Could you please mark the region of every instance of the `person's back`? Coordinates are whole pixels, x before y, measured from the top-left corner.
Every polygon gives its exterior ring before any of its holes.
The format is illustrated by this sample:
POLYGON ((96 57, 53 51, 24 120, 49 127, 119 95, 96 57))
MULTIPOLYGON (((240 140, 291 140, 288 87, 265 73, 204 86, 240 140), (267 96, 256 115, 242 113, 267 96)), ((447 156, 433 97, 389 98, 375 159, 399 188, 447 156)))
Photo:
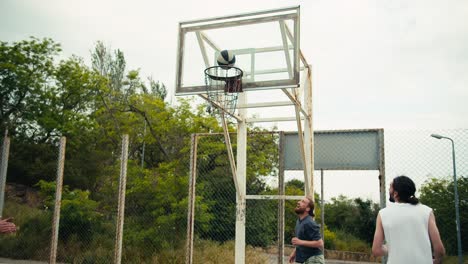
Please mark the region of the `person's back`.
POLYGON ((390 184, 389 193, 389 200, 394 204, 379 211, 376 221, 376 228, 372 248, 372 252, 374 256, 388 256, 388 264, 440 264, 445 253, 445 249, 441 240, 432 209, 424 205, 419 203, 419 199, 415 197, 416 188, 414 182, 409 178, 405 176, 399 176, 394 178, 390 184))
POLYGON ((396 203, 381 210, 380 214, 387 244, 388 252, 388 264, 419 264, 432 263, 431 245, 428 231, 429 217, 432 209, 419 203, 415 205, 407 203, 396 203))

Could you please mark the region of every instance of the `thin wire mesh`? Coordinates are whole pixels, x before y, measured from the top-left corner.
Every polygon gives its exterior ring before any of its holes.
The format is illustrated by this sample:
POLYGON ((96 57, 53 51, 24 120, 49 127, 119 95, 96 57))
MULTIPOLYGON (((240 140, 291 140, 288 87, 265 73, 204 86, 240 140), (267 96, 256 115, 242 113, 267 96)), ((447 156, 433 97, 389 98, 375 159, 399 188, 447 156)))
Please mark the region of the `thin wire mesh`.
MULTIPOLYGON (((11 217, 18 228, 15 234, 0 234, 0 256, 12 259, 22 259, 48 261, 49 259, 52 228, 53 209, 55 194, 55 190, 51 190, 49 198, 51 199, 46 203, 41 202, 41 197, 36 188, 14 183, 15 179, 9 178, 7 174, 7 183, 5 197, 5 206, 3 214, 4 218, 11 217)), ((22 173, 25 178, 31 177, 31 180, 38 176, 44 180, 55 181, 56 177, 57 162, 59 154, 58 142, 54 144, 47 143, 28 145, 11 137, 10 153, 8 163, 8 171, 11 173, 23 169, 22 173), (29 151, 36 151, 41 154, 41 158, 35 158, 24 156, 29 151), (28 167, 22 167, 25 163, 25 158, 28 167)))
POLYGON ((214 136, 199 138, 197 154, 197 175, 196 184, 195 219, 194 230, 195 234, 194 253, 193 263, 216 263, 216 259, 226 259, 228 264, 234 257, 235 219, 235 203, 236 199, 234 186, 223 136, 218 134, 214 136), (218 250, 218 254, 210 254, 209 252, 218 250))
POLYGON ((407 175, 415 181, 417 190, 416 194, 421 202, 433 208, 440 234, 448 255, 457 255, 457 246, 455 214, 454 173, 451 141, 444 139, 439 140, 430 136, 432 134, 439 134, 451 138, 454 142, 455 158, 459 203, 462 251, 465 256, 468 252, 468 129, 463 129, 452 130, 410 131, 387 131, 385 139, 387 148, 386 154, 387 166, 387 188, 394 177, 401 175, 407 175))
POLYGON ((236 109, 238 98, 238 93, 243 92, 242 87, 242 79, 243 73, 241 69, 234 67, 228 67, 215 66, 205 69, 205 77, 206 91, 210 102, 213 109, 213 113, 218 114, 223 114, 223 111, 219 107, 224 108, 228 113, 234 114, 236 109), (218 104, 216 106, 212 104, 218 104))
MULTIPOLYGON (((234 263, 234 253, 236 220, 236 194, 223 135, 216 134, 211 136, 200 136, 198 146, 195 222, 195 234, 194 263, 234 263), (219 252, 216 254, 209 254, 213 250, 219 252)), ((277 239, 277 219, 278 201, 272 200, 246 200, 246 263, 269 263, 268 259, 275 259, 274 252, 269 252, 276 249, 277 239)), ((254 175, 263 174, 268 177, 275 177, 276 173, 272 164, 278 164, 277 157, 276 142, 271 134, 257 136, 248 146, 247 155, 253 159, 263 157, 255 162, 248 162, 247 183, 247 194, 264 194, 269 191, 265 179, 261 180, 254 175), (259 151, 263 151, 264 155, 258 155, 259 151), (270 169, 262 165, 270 164, 270 169)), ((231 134, 232 142, 236 142, 236 135, 231 134)))
MULTIPOLYGON (((452 138, 455 144, 463 253, 468 255, 468 179, 468 129, 455 130, 407 131, 385 130, 386 191, 394 176, 404 174, 416 181, 417 195, 423 203, 433 208, 440 233, 448 255, 456 255, 456 235, 451 144, 448 140, 431 138, 430 134, 436 133, 452 138)), ((122 263, 184 263, 186 225, 189 154, 186 148, 180 156, 188 156, 174 166, 174 170, 167 168, 158 171, 141 169, 130 160, 128 176, 122 263)), ((235 230, 235 190, 222 134, 201 137, 199 142, 195 218, 195 263, 233 263, 235 230)), ((107 164, 102 179, 107 187, 98 192, 74 189, 64 190, 62 203, 57 262, 78 263, 113 263, 113 258, 118 190, 119 160, 112 164, 107 164)), ((11 259, 36 260, 48 261, 53 208, 37 194, 38 187, 34 188, 13 184, 15 179, 7 178, 4 217, 13 217, 20 230, 14 235, 0 235, 0 257, 11 259)), ((374 171, 324 171, 324 196, 326 204, 332 209, 325 210, 325 241, 328 252, 345 248, 357 248, 358 242, 342 242, 339 229, 334 229, 332 219, 353 219, 345 214, 357 213, 339 209, 336 197, 343 193, 356 206, 354 199, 359 198, 364 202, 369 199, 378 204, 378 173, 374 171)), ((247 200, 246 223, 246 263, 276 263, 277 227, 274 223, 277 219, 277 201, 247 200)), ((247 184, 248 194, 278 194, 278 172, 277 145, 277 133, 266 136, 248 137, 248 159, 247 184)), ((26 152, 26 147, 12 137, 8 173, 23 169, 22 175, 28 175, 35 183, 39 179, 55 181, 58 144, 39 144, 28 147, 33 149, 26 152), (39 157, 27 157, 21 153, 40 153, 39 157), (20 166, 25 164, 32 165, 26 168, 20 166)), ((285 255, 291 252, 291 244, 296 216, 293 211, 295 201, 286 201, 284 242, 286 246, 285 255)), ((285 194, 290 195, 302 195, 303 171, 285 171, 285 194)), ((374 223, 362 221, 346 221, 349 233, 354 235, 352 225, 364 225, 373 233, 374 223)), ((320 171, 314 171, 314 192, 320 193, 320 171)), ((68 185, 72 179, 66 165, 73 160, 68 156, 65 165, 64 185, 68 185)), ((316 202, 316 221, 320 222, 320 203, 316 202)), ((236 136, 232 134, 233 150, 236 151, 236 136)), ((370 251, 370 242, 360 248, 370 251)), ((330 153, 341 152, 343 148, 335 148, 330 153)), ((365 221, 374 219, 374 215, 368 215, 365 221)), ((114 153, 119 153, 121 148, 116 148, 114 153)), ((329 259, 337 256, 326 255, 329 259)), ((294 155, 300 156, 299 150, 294 155)))
MULTIPOLYGON (((396 175, 406 174, 415 181, 421 201, 434 209, 442 239, 451 256, 456 255, 456 231, 454 218, 453 177, 450 142, 439 141, 428 136, 434 132, 451 137, 456 141, 458 188, 460 199, 460 210, 464 255, 467 251, 466 232, 463 227, 467 226, 468 182, 466 178, 468 167, 467 160, 468 130, 442 130, 440 131, 384 131, 385 146, 386 186, 386 201, 388 205, 388 185, 396 175), (423 199, 422 190, 426 193, 440 184, 444 195, 439 203, 436 199, 423 199), (437 184, 430 184, 435 179, 437 184)), ((379 209, 379 171, 373 170, 341 171, 325 170, 324 175, 324 195, 326 209, 324 215, 325 225, 326 259, 343 258, 341 251, 354 251, 347 260, 359 260, 379 261, 370 256, 371 241, 375 225, 375 219, 379 209), (337 228, 333 217, 339 221, 349 218, 346 229, 337 228), (347 204, 352 207, 348 208, 339 205, 347 204)), ((274 238, 269 240, 265 237, 277 230, 267 219, 270 212, 260 216, 248 210, 263 208, 267 208, 276 212, 278 206, 268 205, 262 201, 248 200, 246 218, 246 239, 248 247, 257 251, 257 256, 266 256, 268 260, 261 263, 277 263, 275 252, 276 243, 274 238), (265 220, 270 229, 259 229, 269 243, 263 244, 258 242, 263 240, 256 236, 254 221, 261 222, 265 220)), ((293 212, 296 201, 290 200, 285 202, 285 229, 284 233, 285 251, 285 259, 292 250, 291 239, 294 235, 294 227, 297 216, 293 212)), ((285 171, 285 195, 303 195, 303 171, 285 171)), ((314 175, 314 188, 316 195, 316 222, 321 224, 321 199, 320 194, 321 182, 320 171, 315 170, 314 175)), ((261 173, 256 176, 265 180, 266 188, 262 193, 277 194, 278 177, 261 173)), ((249 148, 256 149, 248 159, 248 163, 255 164, 255 154, 266 150, 260 148, 267 141, 253 140, 249 135, 248 142, 249 148)), ((208 138, 199 141, 199 158, 206 157, 203 153, 212 151, 213 145, 206 143, 208 138)), ((228 210, 235 210, 232 205, 236 203, 233 196, 229 202, 221 191, 216 203, 232 203, 228 210)), ((227 163, 222 174, 227 178, 225 184, 233 185, 227 163)), ((330 155, 350 150, 343 146, 328 150, 330 155)), ((224 144, 217 149, 221 151, 217 158, 227 162, 227 156, 222 155, 224 144)), ((199 174, 207 173, 207 167, 199 167, 199 174)), ((221 135, 213 135, 221 144, 223 140, 221 135)), ((357 136, 355 145, 359 145, 361 137, 357 136)), ((290 155, 300 156, 300 150, 290 155)), ((277 170, 279 164, 270 164, 277 170)), ((360 151, 355 151, 356 156, 362 155, 360 151)), ((228 226, 234 227, 234 222, 229 222, 228 226)), ((232 139, 234 150, 236 140, 232 139)), ((212 185, 207 181, 203 186, 212 185)), ((207 178, 209 182, 217 178, 207 178)), ((230 238, 235 237, 231 231, 230 238)), ((276 144, 278 140, 270 140, 276 144)), ((251 193, 254 189, 250 185, 251 193)), ((277 220, 276 216, 270 217, 277 220)), ((234 215, 230 217, 234 221, 234 215)))

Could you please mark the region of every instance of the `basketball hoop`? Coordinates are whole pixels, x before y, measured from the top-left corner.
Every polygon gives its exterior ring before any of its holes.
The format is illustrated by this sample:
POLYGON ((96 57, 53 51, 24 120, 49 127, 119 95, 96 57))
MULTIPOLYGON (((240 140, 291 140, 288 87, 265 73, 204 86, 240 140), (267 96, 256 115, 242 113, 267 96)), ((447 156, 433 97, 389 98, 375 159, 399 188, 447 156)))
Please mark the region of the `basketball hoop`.
POLYGON ((243 92, 242 87, 242 81, 243 71, 236 67, 216 66, 206 68, 205 73, 205 77, 206 91, 211 104, 215 103, 219 106, 214 106, 216 114, 224 111, 218 108, 221 107, 226 111, 232 114, 235 112, 238 98, 238 93, 243 92))

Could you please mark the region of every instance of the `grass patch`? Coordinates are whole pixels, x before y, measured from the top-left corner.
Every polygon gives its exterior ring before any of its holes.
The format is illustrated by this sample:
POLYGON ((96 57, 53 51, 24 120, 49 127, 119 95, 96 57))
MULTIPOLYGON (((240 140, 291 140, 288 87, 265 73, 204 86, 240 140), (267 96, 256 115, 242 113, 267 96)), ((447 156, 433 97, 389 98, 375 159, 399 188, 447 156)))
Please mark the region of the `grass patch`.
POLYGON ((33 218, 38 217, 42 214, 43 214, 43 210, 41 210, 37 208, 33 208, 27 205, 7 200, 5 203, 4 209, 3 218, 12 217, 13 217, 13 221, 16 225, 20 227, 29 219, 33 218))
POLYGON ((367 253, 371 253, 371 245, 360 239, 352 235, 342 231, 338 230, 339 231, 330 232, 331 234, 325 237, 325 247, 328 249, 342 251, 356 252, 367 253))
POLYGON ((37 208, 33 208, 27 205, 18 203, 15 201, 7 201, 5 204, 5 217, 13 217, 13 221, 17 226, 17 232, 12 234, 4 235, 0 236, 0 243, 2 246, 0 249, 1 256, 19 259, 30 259, 41 260, 48 259, 48 248, 50 243, 51 225, 51 215, 44 211, 37 208))
MULTIPOLYGON (((194 247, 194 263, 214 264, 229 263, 235 263, 235 241, 229 241, 224 243, 220 243, 212 241, 204 240, 196 240, 194 247)), ((251 264, 263 264, 268 262, 268 255, 263 249, 259 248, 255 248, 247 246, 245 254, 245 262, 251 264)))
MULTIPOLYGON (((458 264, 458 256, 445 256, 443 259, 442 263, 447 264, 458 264)), ((468 264, 468 255, 463 255, 463 262, 464 264, 468 264)))

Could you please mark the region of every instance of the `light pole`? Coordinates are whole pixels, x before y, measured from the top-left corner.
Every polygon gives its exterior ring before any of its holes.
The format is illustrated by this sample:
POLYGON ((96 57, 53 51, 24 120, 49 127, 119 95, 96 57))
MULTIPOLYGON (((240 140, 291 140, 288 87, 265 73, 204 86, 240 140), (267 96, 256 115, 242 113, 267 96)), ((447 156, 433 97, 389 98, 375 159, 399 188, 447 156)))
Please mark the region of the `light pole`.
POLYGON ((433 137, 437 139, 447 139, 451 141, 452 145, 452 149, 453 169, 454 185, 455 205, 456 221, 457 237, 458 259, 459 264, 462 264, 463 259, 462 258, 461 236, 460 222, 459 211, 458 189, 457 186, 456 167, 454 142, 451 138, 436 134, 431 134, 431 137, 433 137))

